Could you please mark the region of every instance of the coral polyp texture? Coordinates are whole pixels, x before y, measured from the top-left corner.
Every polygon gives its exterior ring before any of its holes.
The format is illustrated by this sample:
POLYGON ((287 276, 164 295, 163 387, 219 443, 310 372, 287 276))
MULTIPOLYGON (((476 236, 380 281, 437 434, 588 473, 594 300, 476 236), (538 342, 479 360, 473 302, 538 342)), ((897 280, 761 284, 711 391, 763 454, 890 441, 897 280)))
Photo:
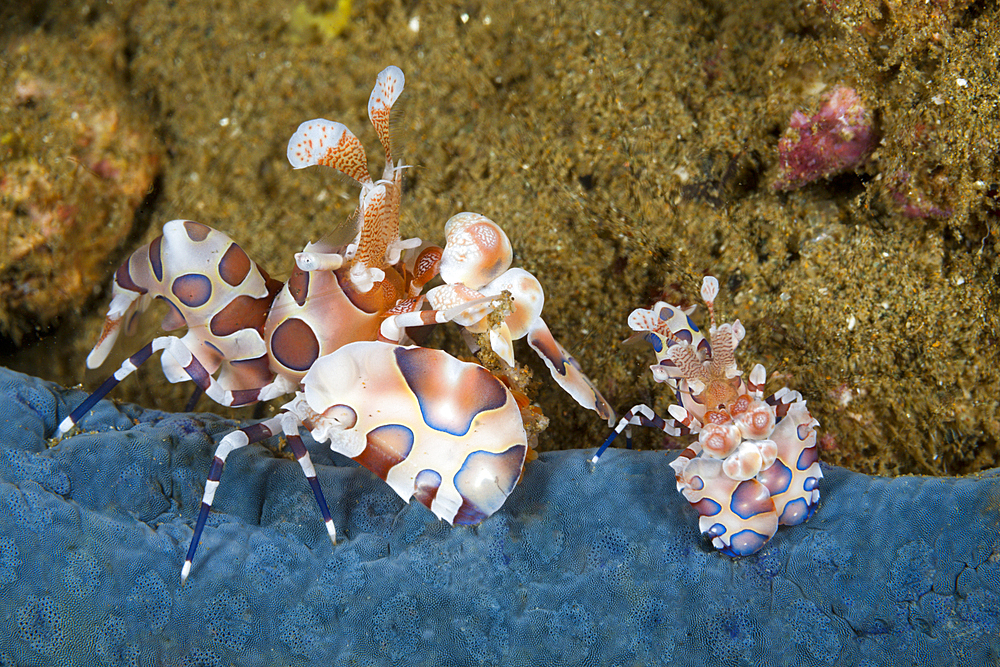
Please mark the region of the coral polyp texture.
POLYGON ((810 414, 800 393, 784 388, 764 399, 765 369, 758 363, 745 380, 736 364, 735 349, 747 333, 739 320, 716 326, 714 304, 720 288, 716 278, 705 277, 700 292, 709 310, 711 325, 707 338, 688 317, 690 311, 658 301, 651 310, 635 309, 629 317, 629 325, 637 333, 632 337, 651 343, 658 362, 650 367, 655 380, 666 384, 675 394, 677 402, 669 407, 671 418, 661 419, 646 404, 632 407, 591 459, 595 465, 616 436, 634 424, 655 427, 672 436, 694 435, 698 439, 672 462, 678 489, 698 512, 700 531, 727 556, 746 556, 757 552, 775 533, 779 525, 799 525, 811 517, 820 499, 819 480, 824 476, 819 465, 816 433, 817 421, 810 414))
POLYGON ((201 502, 202 482, 219 441, 235 424, 210 414, 169 414, 101 400, 79 434, 53 441, 58 424, 84 394, 0 369, 0 664, 63 665, 428 665, 511 664, 832 665, 991 664, 1000 654, 999 470, 964 479, 912 477, 886 479, 825 467, 822 508, 808 523, 780 530, 755 556, 733 560, 701 544, 686 501, 673 491, 671 457, 658 452, 608 451, 594 475, 579 450, 542 453, 501 508, 477 527, 448 526, 420 503, 407 503, 367 470, 305 437, 341 533, 333 551, 299 464, 254 444, 229 462, 228 492, 218 496, 190 581, 180 587, 177 576, 201 502))
POLYGON ((878 136, 871 111, 867 108, 853 88, 839 86, 824 96, 821 109, 811 116, 797 110, 791 116, 789 125, 778 144, 779 170, 772 187, 777 190, 791 190, 815 181, 860 167, 877 146, 878 136))

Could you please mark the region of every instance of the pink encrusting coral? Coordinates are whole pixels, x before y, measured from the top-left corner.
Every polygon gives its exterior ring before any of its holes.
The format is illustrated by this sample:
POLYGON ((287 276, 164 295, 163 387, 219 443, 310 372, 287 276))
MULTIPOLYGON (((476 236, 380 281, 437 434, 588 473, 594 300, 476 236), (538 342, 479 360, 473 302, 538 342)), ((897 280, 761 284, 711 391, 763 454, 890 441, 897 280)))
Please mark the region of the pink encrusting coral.
POLYGON ((893 202, 898 206, 901 213, 907 218, 920 219, 947 219, 953 214, 953 208, 941 204, 937 201, 944 198, 944 192, 947 188, 948 179, 940 176, 936 178, 932 177, 922 179, 924 183, 932 187, 936 186, 937 193, 924 188, 909 172, 899 170, 891 175, 886 179, 893 202))
POLYGON ((876 146, 878 139, 871 111, 866 107, 854 89, 840 86, 824 97, 824 104, 817 114, 809 116, 797 110, 792 114, 789 125, 778 144, 779 172, 772 186, 775 190, 791 190, 820 179, 857 168, 863 164, 876 146))

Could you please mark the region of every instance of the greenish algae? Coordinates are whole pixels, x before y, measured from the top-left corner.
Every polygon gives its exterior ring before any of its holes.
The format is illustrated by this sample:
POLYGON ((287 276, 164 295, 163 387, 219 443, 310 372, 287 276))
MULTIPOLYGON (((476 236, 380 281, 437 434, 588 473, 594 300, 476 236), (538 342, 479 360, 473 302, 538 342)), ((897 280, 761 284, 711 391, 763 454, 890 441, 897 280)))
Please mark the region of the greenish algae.
POLYGON ((339 36, 349 26, 352 5, 351 0, 337 0, 335 8, 329 11, 315 12, 311 11, 304 2, 296 5, 292 10, 288 24, 291 43, 300 43, 315 30, 322 41, 329 41, 339 36))

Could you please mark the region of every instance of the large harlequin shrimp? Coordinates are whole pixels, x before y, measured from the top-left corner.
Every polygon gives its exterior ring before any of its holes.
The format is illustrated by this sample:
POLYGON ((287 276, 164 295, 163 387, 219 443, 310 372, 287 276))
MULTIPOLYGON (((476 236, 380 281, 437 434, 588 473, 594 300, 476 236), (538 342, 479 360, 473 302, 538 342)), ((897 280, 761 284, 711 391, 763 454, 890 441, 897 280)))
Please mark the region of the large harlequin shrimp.
MULTIPOLYGON (((402 252, 418 246, 419 240, 398 241, 398 208, 401 167, 393 168, 388 133, 380 129, 377 118, 387 122, 388 114, 375 113, 370 100, 369 114, 385 147, 387 164, 383 179, 373 184, 367 176, 365 157, 355 137, 345 126, 320 119, 303 123, 289 142, 288 159, 295 168, 317 165, 331 166, 361 183, 362 191, 357 217, 362 226, 354 241, 346 246, 311 244, 296 256, 296 271, 274 302, 264 333, 278 380, 297 381, 303 388, 278 417, 226 436, 217 448, 195 532, 182 572, 182 580, 187 578, 228 452, 282 430, 300 461, 320 506, 332 542, 336 532, 297 428, 306 425, 318 441, 330 441, 331 449, 352 457, 384 480, 405 500, 416 497, 448 523, 475 524, 498 510, 520 476, 528 445, 518 405, 510 391, 485 369, 458 361, 442 351, 386 346, 406 340, 406 327, 453 321, 471 332, 489 332, 512 366, 511 340, 531 334, 557 381, 583 405, 612 422, 614 413, 572 357, 554 340, 539 315, 544 297, 539 281, 522 269, 508 269, 513 254, 506 234, 496 223, 478 214, 460 213, 446 223, 446 248, 425 247, 411 264, 402 260, 402 252), (495 298, 505 291, 515 300, 513 311, 495 328, 485 324, 495 298), (382 191, 396 192, 383 200, 394 202, 388 215, 372 197, 382 191), (422 287, 439 273, 446 283, 421 295, 422 287), (371 233, 367 231, 394 219, 389 233, 371 233), (360 252, 374 238, 378 239, 380 252, 360 252), (374 338, 376 328, 379 342, 365 343, 361 331, 374 338), (336 308, 331 312, 329 295, 336 296, 336 308)), ((394 101, 402 87, 402 72, 390 67, 381 74, 371 98, 394 101), (393 82, 394 96, 378 94, 383 81, 393 82)))
POLYGON ((817 458, 816 425, 800 393, 784 388, 765 399, 762 394, 767 375, 762 365, 756 364, 746 381, 737 367, 734 351, 746 332, 739 321, 715 326, 714 301, 719 289, 717 279, 706 276, 700 291, 710 313, 709 339, 702 334, 682 309, 659 301, 651 310, 635 309, 629 317, 629 326, 654 347, 657 361, 651 368, 655 381, 665 383, 676 392, 678 403, 668 407, 671 419, 661 419, 646 405, 636 405, 625 415, 591 460, 595 464, 614 439, 632 424, 655 427, 673 436, 692 434, 699 438, 673 461, 678 489, 699 512, 699 529, 727 556, 743 556, 755 553, 776 533, 778 525, 798 525, 814 513, 819 500, 818 480, 823 477, 817 458))
POLYGON ((343 172, 361 185, 359 204, 348 229, 354 238, 310 243, 296 258, 295 271, 283 286, 272 280, 222 233, 194 222, 176 221, 165 226, 163 236, 140 249, 118 271, 104 333, 87 362, 92 368, 103 362, 120 329, 158 297, 172 306, 164 328, 189 326, 184 338, 162 335, 125 361, 119 370, 61 423, 60 432, 65 433, 101 398, 157 350, 163 350, 162 365, 171 381, 190 379, 212 399, 223 405, 245 405, 300 390, 278 416, 227 434, 216 449, 181 577, 186 580, 229 452, 274 435, 283 433, 311 486, 333 544, 337 533, 309 456, 297 432, 303 425, 386 480, 405 500, 414 495, 448 522, 475 523, 498 509, 520 475, 527 440, 517 404, 510 391, 484 369, 465 364, 438 350, 404 351, 408 327, 453 321, 470 331, 488 331, 499 346, 527 333, 561 385, 584 405, 612 421, 613 413, 570 355, 554 341, 538 315, 543 297, 535 277, 510 267, 511 251, 504 231, 485 218, 472 225, 448 225, 474 231, 476 242, 469 246, 465 237, 450 234, 445 250, 398 237, 402 165, 394 165, 388 131, 389 113, 403 86, 403 73, 393 66, 380 73, 369 101, 368 113, 387 156, 382 180, 372 181, 361 144, 345 126, 320 119, 303 123, 289 142, 288 159, 296 169, 320 163, 343 172), (386 388, 340 399, 337 410, 315 409, 324 390, 355 380, 345 368, 355 369, 359 385, 386 388), (335 439, 328 419, 343 418, 348 404, 355 414, 385 415, 408 401, 411 407, 392 422, 358 418, 357 427, 343 426, 349 434, 335 439), (431 299, 421 291, 440 269, 447 289, 464 297, 457 299, 431 299), (504 291, 516 301, 500 325, 485 323, 504 291), (484 432, 515 433, 501 453, 480 442, 484 432), (459 281, 486 274, 491 288, 478 292, 459 281), (408 465, 423 465, 410 488, 398 481, 408 465), (501 396, 503 401, 482 405, 469 397, 501 396), (406 449, 400 439, 403 429, 411 430, 412 448, 406 449), (465 422, 478 425, 472 432, 448 430, 465 422), (361 438, 370 445, 369 454, 358 449, 361 438), (456 436, 442 441, 442 431, 456 436))

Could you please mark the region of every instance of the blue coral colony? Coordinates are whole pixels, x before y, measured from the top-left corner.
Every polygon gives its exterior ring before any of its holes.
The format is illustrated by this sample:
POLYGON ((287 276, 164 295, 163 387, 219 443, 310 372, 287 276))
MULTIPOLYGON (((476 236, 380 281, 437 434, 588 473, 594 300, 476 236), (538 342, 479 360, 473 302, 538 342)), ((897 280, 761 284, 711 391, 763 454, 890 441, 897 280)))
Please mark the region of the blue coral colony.
MULTIPOLYGON (((362 142, 342 123, 320 119, 304 122, 289 140, 287 156, 294 169, 325 164, 360 184, 359 204, 345 229, 297 252, 291 277, 283 284, 273 279, 224 233, 193 221, 169 221, 156 239, 135 251, 114 275, 112 299, 102 333, 86 362, 93 369, 104 363, 120 332, 134 329, 137 317, 157 298, 170 305, 163 329, 188 328, 184 337, 158 336, 123 362, 121 367, 59 425, 63 435, 75 426, 96 403, 158 350, 164 375, 173 383, 190 380, 221 406, 242 406, 294 393, 276 416, 229 433, 217 446, 180 579, 186 581, 229 453, 275 434, 283 434, 309 482, 334 546, 337 532, 299 428, 372 471, 406 501, 413 497, 450 524, 477 524, 501 508, 533 456, 535 412, 514 378, 513 341, 525 336, 556 382, 579 403, 613 425, 615 414, 572 356, 553 338, 541 316, 545 295, 537 279, 522 268, 511 268, 512 248, 502 227, 478 213, 461 212, 446 222, 444 248, 399 235, 403 163, 393 161, 389 115, 405 84, 402 70, 391 65, 379 74, 368 104, 368 115, 386 155, 381 179, 372 180, 362 142), (444 351, 413 345, 406 328, 441 323, 457 324, 473 352, 485 346, 497 357, 490 369, 459 360, 444 351), (436 276, 443 283, 424 291, 436 276)), ((654 426, 674 435, 696 434, 699 438, 673 462, 678 488, 701 514, 700 529, 727 556, 754 554, 775 533, 778 524, 793 525, 808 519, 819 501, 815 425, 799 393, 784 389, 763 400, 764 369, 758 364, 745 382, 732 354, 745 333, 738 321, 711 327, 711 344, 679 308, 658 302, 652 311, 634 310, 628 323, 655 348, 654 378, 676 392, 678 399, 666 421, 642 405, 629 411, 594 457, 595 463, 617 434, 632 424, 654 426)), ((711 313, 718 282, 708 277, 702 291, 711 313)))

